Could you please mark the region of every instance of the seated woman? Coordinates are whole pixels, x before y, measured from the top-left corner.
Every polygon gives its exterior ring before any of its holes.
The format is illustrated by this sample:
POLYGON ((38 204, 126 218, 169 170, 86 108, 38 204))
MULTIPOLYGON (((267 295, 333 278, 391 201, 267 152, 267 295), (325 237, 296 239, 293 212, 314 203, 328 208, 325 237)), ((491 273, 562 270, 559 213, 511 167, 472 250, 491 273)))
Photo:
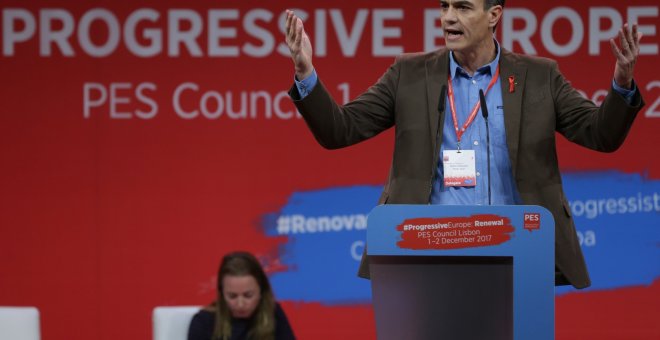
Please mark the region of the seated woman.
POLYGON ((275 301, 269 281, 260 264, 254 256, 245 252, 235 252, 226 255, 223 259, 219 269, 217 281, 217 298, 215 302, 201 310, 194 316, 189 327, 188 340, 285 340, 296 339, 285 314, 280 305, 275 301))

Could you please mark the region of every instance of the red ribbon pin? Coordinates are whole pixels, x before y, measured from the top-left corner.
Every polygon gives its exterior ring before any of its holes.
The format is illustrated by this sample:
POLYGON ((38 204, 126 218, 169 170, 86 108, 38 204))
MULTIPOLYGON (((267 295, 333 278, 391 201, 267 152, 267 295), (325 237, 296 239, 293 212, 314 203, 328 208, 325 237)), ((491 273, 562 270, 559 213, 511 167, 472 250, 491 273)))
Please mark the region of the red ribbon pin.
POLYGON ((514 76, 510 76, 508 77, 509 85, 509 92, 512 93, 515 91, 515 80, 514 76))

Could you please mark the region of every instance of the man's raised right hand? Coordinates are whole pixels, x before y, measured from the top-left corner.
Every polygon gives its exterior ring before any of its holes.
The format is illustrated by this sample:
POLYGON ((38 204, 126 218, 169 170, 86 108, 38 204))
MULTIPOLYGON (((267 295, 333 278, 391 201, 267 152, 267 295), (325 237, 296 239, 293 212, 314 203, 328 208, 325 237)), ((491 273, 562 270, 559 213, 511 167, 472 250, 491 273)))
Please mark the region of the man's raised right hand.
POLYGON ((289 48, 294 63, 296 79, 302 80, 311 75, 314 69, 312 62, 312 46, 308 37, 304 29, 302 20, 294 14, 292 10, 286 10, 286 42, 289 48))

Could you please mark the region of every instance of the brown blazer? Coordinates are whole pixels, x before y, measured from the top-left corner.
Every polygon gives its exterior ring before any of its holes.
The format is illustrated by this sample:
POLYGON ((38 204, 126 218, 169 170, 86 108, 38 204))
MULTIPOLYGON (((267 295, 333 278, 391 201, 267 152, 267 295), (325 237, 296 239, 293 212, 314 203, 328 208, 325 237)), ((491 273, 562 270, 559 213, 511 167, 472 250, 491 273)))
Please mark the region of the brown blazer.
MULTIPOLYGON (((644 104, 638 90, 631 106, 618 93, 611 91, 600 107, 583 97, 564 79, 553 60, 516 54, 502 49, 500 57, 500 72, 504 110, 505 130, 513 176, 523 204, 543 206, 553 214, 556 226, 556 266, 558 273, 557 284, 569 283, 578 288, 589 287, 590 281, 567 201, 563 191, 556 151, 555 130, 573 142, 598 151, 613 152, 622 144, 637 114, 644 104), (515 91, 509 92, 509 76, 515 77, 515 91)), ((447 115, 438 111, 441 88, 446 84, 449 67, 449 54, 447 48, 430 53, 405 54, 399 57, 378 82, 357 98, 343 106, 338 105, 329 94, 321 81, 308 96, 300 100, 295 84, 290 92, 295 104, 317 140, 323 147, 330 149, 345 147, 372 137, 390 127, 395 126, 395 145, 389 177, 379 202, 381 204, 428 204, 437 164, 439 146, 435 143, 442 140, 442 123, 447 115)), ((363 256, 358 275, 369 278, 368 263, 363 256)))

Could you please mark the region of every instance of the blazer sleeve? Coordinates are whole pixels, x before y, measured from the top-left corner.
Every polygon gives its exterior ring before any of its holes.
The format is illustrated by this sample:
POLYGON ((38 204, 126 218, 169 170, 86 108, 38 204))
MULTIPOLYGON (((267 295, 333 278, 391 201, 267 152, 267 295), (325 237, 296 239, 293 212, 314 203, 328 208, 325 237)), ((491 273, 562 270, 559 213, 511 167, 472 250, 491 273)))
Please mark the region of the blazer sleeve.
POLYGON ((645 104, 638 89, 630 106, 624 97, 611 89, 600 107, 585 98, 567 82, 558 69, 557 65, 554 61, 550 68, 550 79, 556 114, 556 130, 569 140, 578 144, 597 151, 612 152, 618 149, 623 143, 637 114, 645 104))
POLYGON ((379 80, 364 93, 345 105, 340 105, 333 99, 320 79, 310 94, 303 99, 300 99, 294 84, 289 93, 302 116, 319 144, 328 149, 336 149, 352 145, 372 137, 394 125, 395 120, 394 111, 400 69, 399 58, 384 74, 379 80))

